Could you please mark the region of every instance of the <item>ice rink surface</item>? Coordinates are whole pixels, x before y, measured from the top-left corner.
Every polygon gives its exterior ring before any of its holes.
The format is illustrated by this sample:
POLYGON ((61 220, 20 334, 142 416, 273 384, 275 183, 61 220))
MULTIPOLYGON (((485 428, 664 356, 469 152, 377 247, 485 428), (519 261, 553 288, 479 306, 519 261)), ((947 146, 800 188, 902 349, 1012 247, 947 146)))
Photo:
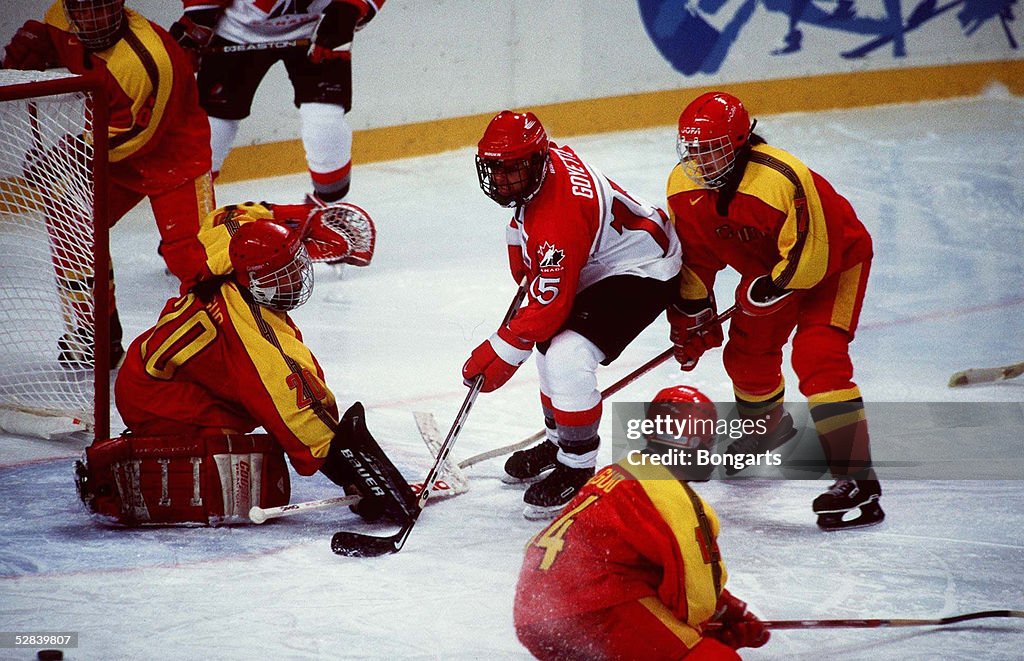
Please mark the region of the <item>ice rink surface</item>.
MULTIPOLYGON (((79 648, 66 650, 67 659, 528 659, 514 634, 511 606, 523 545, 542 526, 521 517, 521 490, 500 483, 501 459, 473 466, 469 493, 429 505, 400 554, 373 559, 346 559, 330 553, 329 536, 340 529, 390 533, 364 524, 346 509, 319 511, 254 527, 110 530, 90 521, 76 499, 70 466, 84 444, 0 437, 0 631, 72 631, 80 633, 79 648)), ((869 405, 881 402, 1024 402, 1024 379, 954 390, 945 387, 951 372, 967 367, 1001 365, 1024 360, 1024 101, 994 90, 977 99, 759 118, 758 130, 768 141, 794 153, 849 198, 874 237, 876 254, 860 329, 852 350, 857 380, 869 405)), ((509 215, 479 192, 471 150, 355 167, 350 201, 368 209, 380 234, 373 266, 341 272, 318 267, 314 298, 294 315, 341 405, 364 401, 369 428, 411 481, 422 480, 431 462, 413 424, 412 410, 431 411, 445 432, 465 395, 459 369, 472 348, 494 330, 515 289, 506 267, 503 230, 509 215)), ((697 487, 719 513, 730 588, 764 618, 936 618, 969 611, 1024 607, 1024 481, 884 481, 885 524, 871 529, 824 534, 816 528, 809 504, 828 482, 779 480, 705 483, 697 487)), ((984 620, 963 625, 879 630, 776 631, 767 647, 741 652, 748 659, 1024 659, 1024 620, 984 620)), ((119 306, 127 338, 149 327, 176 287, 156 253, 157 236, 148 209, 139 208, 112 231, 119 306)), ((566 140, 580 155, 626 188, 663 205, 665 182, 675 158, 673 128, 664 128, 566 140)), ((524 438, 542 427, 532 362, 499 391, 479 397, 452 455, 460 458, 524 438)), ((616 401, 645 401, 664 386, 689 382, 720 402, 733 396, 717 351, 688 376, 666 364, 618 394, 616 401)), ((309 182, 300 176, 219 186, 218 202, 300 200, 309 182)), ((660 319, 598 376, 604 388, 665 348, 668 324, 660 319)), ((337 495, 337 488, 319 476, 293 479, 293 502, 337 495)), ((718 300, 731 301, 734 275, 719 279, 718 300)), ((34 651, 0 649, 0 659, 32 659, 34 651)), ((610 443, 603 444, 599 466, 610 461, 610 443)), ((606 414, 601 435, 610 437, 611 416, 606 414)), ((800 400, 789 367, 790 397, 800 400)))

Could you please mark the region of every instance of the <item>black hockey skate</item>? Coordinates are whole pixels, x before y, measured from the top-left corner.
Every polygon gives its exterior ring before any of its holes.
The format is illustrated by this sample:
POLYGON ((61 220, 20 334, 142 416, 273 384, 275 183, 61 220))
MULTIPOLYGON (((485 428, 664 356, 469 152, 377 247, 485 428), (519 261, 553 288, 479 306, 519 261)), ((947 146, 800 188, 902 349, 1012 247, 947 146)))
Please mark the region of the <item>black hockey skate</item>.
POLYGON ((818 516, 817 525, 824 530, 836 530, 870 526, 882 523, 885 515, 879 504, 881 489, 877 479, 864 479, 858 480, 843 478, 837 480, 828 490, 813 501, 812 509, 818 516), (854 518, 846 519, 846 515, 855 511, 859 512, 854 518))
MULTIPOLYGON (((726 449, 725 454, 730 455, 757 454, 777 449, 796 436, 797 432, 790 414, 786 411, 779 419, 778 423, 772 431, 764 434, 751 433, 746 435, 729 445, 726 449)), ((729 477, 739 472, 744 468, 737 468, 731 463, 726 465, 726 473, 729 477)))
POLYGON ((549 440, 545 440, 539 444, 531 448, 513 453, 506 462, 504 466, 505 473, 501 479, 507 484, 518 484, 538 481, 543 473, 556 467, 557 462, 556 458, 559 450, 559 446, 549 440))
POLYGON ((573 468, 557 462, 553 471, 543 479, 529 487, 524 494, 524 517, 530 520, 542 520, 554 518, 582 487, 595 473, 595 467, 583 468, 573 468))

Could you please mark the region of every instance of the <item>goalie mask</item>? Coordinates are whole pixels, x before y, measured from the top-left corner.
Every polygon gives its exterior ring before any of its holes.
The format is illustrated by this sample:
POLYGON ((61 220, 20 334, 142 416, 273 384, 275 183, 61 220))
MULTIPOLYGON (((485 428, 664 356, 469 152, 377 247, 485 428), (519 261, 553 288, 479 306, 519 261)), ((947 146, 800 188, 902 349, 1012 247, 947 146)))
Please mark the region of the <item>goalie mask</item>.
POLYGON ((728 176, 735 166, 738 152, 747 144, 753 129, 748 113, 738 98, 726 93, 714 92, 701 95, 689 104, 680 115, 678 122, 677 151, 684 174, 691 180, 705 189, 718 189, 725 185, 728 176))
POLYGON ((549 158, 549 141, 545 130, 536 116, 532 112, 518 113, 506 110, 493 117, 477 146, 476 164, 480 187, 487 196, 503 207, 524 206, 538 193, 543 183, 549 158))
POLYGON ((100 51, 108 49, 120 39, 127 27, 127 19, 124 9, 124 0, 60 0, 70 25, 71 30, 89 51, 100 51))
POLYGON ((309 256, 302 242, 300 234, 268 220, 256 220, 242 225, 231 238, 229 249, 229 257, 239 283, 248 289, 256 303, 277 311, 287 312, 304 304, 310 297, 313 287, 313 271, 309 256))

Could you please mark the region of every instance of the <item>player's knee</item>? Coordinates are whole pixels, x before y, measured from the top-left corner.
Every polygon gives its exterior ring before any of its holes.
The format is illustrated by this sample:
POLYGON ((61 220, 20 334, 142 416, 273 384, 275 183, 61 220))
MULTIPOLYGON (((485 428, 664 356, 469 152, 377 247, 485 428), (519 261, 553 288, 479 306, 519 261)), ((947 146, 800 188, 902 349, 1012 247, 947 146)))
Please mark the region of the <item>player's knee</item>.
POLYGON ((849 345, 848 334, 843 330, 828 326, 818 326, 805 330, 799 330, 793 341, 792 363, 799 380, 801 394, 807 396, 852 387, 853 368, 849 353, 849 345))
POLYGON ((597 387, 596 370, 604 356, 600 349, 585 337, 573 331, 564 331, 553 338, 545 351, 541 368, 543 372, 541 377, 542 383, 547 384, 548 394, 556 408, 576 410, 581 406, 585 408, 594 404, 600 397, 597 387))
POLYGON ((730 339, 723 352, 723 364, 736 389, 745 393, 762 394, 770 392, 778 388, 782 378, 781 371, 782 355, 781 350, 774 352, 754 352, 747 349, 742 342, 737 342, 730 339))

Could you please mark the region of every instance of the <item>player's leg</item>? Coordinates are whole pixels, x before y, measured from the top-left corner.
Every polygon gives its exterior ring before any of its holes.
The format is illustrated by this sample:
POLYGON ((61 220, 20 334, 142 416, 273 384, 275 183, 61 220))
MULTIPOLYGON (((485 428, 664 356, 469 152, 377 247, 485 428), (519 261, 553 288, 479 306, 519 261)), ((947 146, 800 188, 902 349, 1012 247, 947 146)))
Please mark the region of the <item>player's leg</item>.
MULTIPOLYGON (((556 466, 556 459, 559 449, 559 442, 554 407, 549 396, 542 389, 540 396, 545 427, 545 440, 530 448, 514 452, 505 463, 502 479, 506 484, 514 484, 528 482, 532 483, 556 466)), ((536 358, 539 373, 544 375, 545 371, 543 364, 545 357, 539 352, 536 358)))
POLYGON ((286 55, 284 61, 294 88, 294 101, 300 112, 302 139, 315 197, 325 203, 341 201, 348 195, 351 179, 352 130, 345 117, 352 107, 351 61, 344 59, 329 60, 316 64, 311 63, 303 52, 286 55))
POLYGON ((599 365, 609 365, 651 323, 663 313, 676 288, 675 280, 663 281, 629 275, 607 277, 578 293, 563 329, 550 342, 538 344, 538 366, 542 392, 550 402, 556 427, 559 449, 554 470, 540 481, 530 487, 524 495, 525 513, 529 518, 550 517, 569 501, 593 473, 600 443, 598 429, 602 412, 601 395, 597 385, 596 371, 599 365))
MULTIPOLYGON (((745 435, 728 446, 727 452, 741 454, 762 452, 776 449, 795 436, 792 418, 784 409, 785 385, 781 367, 783 358, 782 349, 796 324, 799 298, 770 316, 754 317, 740 314, 733 317, 730 324, 728 341, 723 352, 723 364, 733 383, 738 418, 756 423, 758 432, 745 435)), ((729 466, 727 474, 738 472, 729 466)))
POLYGON ((872 525, 881 521, 885 516, 878 503, 882 491, 872 465, 867 419, 860 391, 853 379, 853 366, 849 354, 849 344, 853 340, 866 287, 870 263, 866 262, 830 278, 810 292, 801 313, 793 343, 793 366, 800 380, 801 391, 808 399, 810 410, 830 472, 836 481, 829 490, 814 501, 813 509, 819 516, 819 526, 828 529, 872 525), (847 512, 856 512, 858 517, 843 520, 847 512))
MULTIPOLYGON (((209 116, 211 130, 212 170, 216 177, 231 149, 241 121, 249 116, 254 95, 269 68, 282 56, 274 51, 247 51, 238 53, 208 53, 203 56, 197 76, 200 104, 209 116)), ((223 45, 231 43, 218 37, 214 39, 214 45, 223 45)))

